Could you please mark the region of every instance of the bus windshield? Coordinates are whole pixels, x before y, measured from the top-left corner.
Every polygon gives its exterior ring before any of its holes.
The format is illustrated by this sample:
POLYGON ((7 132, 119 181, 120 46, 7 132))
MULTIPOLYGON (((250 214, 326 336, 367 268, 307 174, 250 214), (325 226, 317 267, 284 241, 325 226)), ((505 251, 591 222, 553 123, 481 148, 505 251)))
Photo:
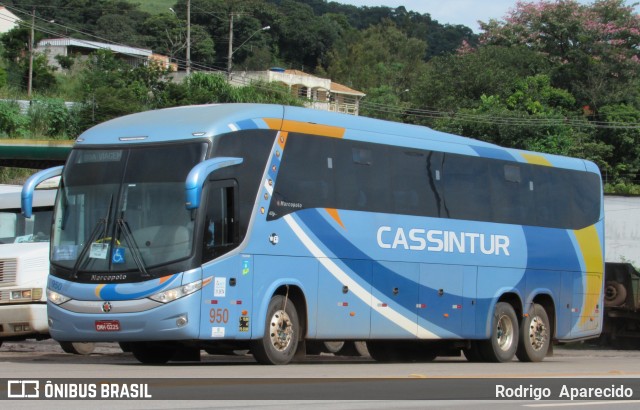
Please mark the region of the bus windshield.
POLYGON ((190 169, 205 157, 207 144, 202 142, 192 142, 141 149, 133 146, 114 149, 75 149, 70 155, 64 172, 54 218, 51 263, 78 272, 120 272, 136 269, 143 270, 186 258, 191 254, 193 239, 193 221, 184 204, 184 182, 190 169))

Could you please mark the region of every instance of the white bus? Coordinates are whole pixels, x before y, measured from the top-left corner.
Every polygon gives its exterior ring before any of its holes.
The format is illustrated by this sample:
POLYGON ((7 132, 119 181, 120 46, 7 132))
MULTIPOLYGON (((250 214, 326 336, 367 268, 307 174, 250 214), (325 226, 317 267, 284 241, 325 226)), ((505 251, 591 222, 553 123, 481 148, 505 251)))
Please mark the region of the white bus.
MULTIPOLYGON (((34 211, 31 218, 26 218, 21 214, 20 205, 22 187, 17 185, 0 185, 0 347, 4 341, 17 341, 29 339, 39 340, 49 338, 49 329, 47 320, 46 297, 45 287, 49 270, 49 240, 51 228, 52 213, 59 177, 51 180, 43 182, 35 192, 34 201, 34 211)), ((61 347, 66 353, 89 354, 94 350, 94 343, 61 342, 61 347)))

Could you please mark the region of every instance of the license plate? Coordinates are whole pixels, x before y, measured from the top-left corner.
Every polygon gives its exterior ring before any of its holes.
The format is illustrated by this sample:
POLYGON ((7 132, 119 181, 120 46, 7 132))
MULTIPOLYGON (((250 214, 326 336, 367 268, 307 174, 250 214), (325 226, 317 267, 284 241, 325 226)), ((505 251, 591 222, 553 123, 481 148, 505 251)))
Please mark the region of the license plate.
POLYGON ((120 322, 117 320, 100 320, 95 322, 95 325, 96 331, 102 332, 109 331, 120 331, 120 322))

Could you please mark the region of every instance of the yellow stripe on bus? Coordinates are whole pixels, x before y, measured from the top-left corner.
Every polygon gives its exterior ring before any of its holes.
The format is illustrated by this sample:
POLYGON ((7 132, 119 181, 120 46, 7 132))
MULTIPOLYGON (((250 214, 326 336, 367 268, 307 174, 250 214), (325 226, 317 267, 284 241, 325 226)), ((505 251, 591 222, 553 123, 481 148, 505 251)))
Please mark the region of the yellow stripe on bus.
POLYGON ((546 166, 552 166, 552 165, 548 159, 541 155, 532 154, 528 153, 521 153, 521 154, 526 161, 531 164, 541 165, 546 166))
POLYGON ((581 251, 584 262, 586 274, 586 284, 584 304, 582 308, 581 317, 579 324, 581 327, 587 321, 589 316, 593 315, 599 302, 602 288, 603 270, 604 263, 603 262, 601 245, 595 225, 583 229, 574 231, 575 236, 581 251))

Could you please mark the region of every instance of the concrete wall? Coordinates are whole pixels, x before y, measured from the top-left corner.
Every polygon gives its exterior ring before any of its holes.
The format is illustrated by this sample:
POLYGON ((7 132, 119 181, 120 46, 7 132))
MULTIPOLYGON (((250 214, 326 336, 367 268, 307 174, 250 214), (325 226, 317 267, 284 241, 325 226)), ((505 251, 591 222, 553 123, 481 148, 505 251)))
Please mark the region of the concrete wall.
POLYGON ((640 197, 611 196, 607 195, 605 199, 604 207, 605 211, 605 260, 608 262, 631 262, 635 267, 640 267, 640 197))

